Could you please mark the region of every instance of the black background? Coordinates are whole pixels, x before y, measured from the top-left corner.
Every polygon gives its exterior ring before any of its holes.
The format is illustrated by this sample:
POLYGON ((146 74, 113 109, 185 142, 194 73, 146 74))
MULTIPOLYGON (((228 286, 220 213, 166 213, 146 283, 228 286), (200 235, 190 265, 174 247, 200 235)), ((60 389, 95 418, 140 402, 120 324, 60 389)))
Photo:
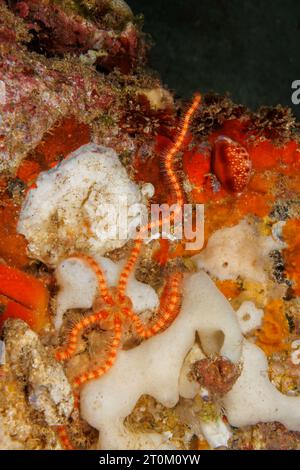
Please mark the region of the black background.
POLYGON ((294 106, 291 101, 291 82, 300 78, 300 1, 292 0, 126 0, 136 15, 141 12, 145 16, 144 31, 150 33, 155 44, 150 53, 150 65, 159 72, 164 83, 180 97, 190 97, 196 90, 203 92, 214 91, 223 94, 228 91, 235 102, 242 103, 254 109, 261 105, 275 105, 280 103, 291 107, 300 120, 300 105, 294 106))

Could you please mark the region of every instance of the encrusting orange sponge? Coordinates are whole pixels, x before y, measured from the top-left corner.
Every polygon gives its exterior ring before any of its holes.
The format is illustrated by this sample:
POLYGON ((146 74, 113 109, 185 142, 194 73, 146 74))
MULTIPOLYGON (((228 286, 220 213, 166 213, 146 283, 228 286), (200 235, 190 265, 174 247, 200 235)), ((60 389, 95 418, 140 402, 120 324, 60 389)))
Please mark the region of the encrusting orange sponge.
POLYGON ((0 302, 3 306, 4 310, 0 317, 0 328, 8 318, 20 318, 26 322, 33 330, 37 332, 41 331, 48 321, 47 309, 49 298, 48 290, 42 282, 34 277, 17 269, 8 266, 4 264, 0 264, 0 302))

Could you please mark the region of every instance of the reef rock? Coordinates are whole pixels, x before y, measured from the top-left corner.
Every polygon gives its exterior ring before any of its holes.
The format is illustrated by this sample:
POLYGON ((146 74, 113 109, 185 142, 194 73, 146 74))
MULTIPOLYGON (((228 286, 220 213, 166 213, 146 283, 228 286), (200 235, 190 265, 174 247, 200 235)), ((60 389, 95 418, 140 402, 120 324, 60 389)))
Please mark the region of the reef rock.
POLYGON ((7 362, 12 369, 17 380, 22 382, 28 393, 28 401, 32 408, 37 411, 49 426, 57 426, 63 424, 72 412, 74 403, 72 391, 61 365, 55 361, 43 346, 37 334, 32 331, 22 320, 8 320, 5 325, 4 336, 6 351, 7 362))

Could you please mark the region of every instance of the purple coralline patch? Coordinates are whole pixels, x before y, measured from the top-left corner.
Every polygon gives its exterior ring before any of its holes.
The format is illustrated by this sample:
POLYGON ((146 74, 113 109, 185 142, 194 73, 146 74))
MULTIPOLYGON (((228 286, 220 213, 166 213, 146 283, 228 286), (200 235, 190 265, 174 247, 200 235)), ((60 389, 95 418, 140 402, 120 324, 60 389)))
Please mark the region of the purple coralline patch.
MULTIPOLYGON (((124 120, 128 120, 128 95, 135 102, 136 90, 161 86, 159 80, 148 76, 141 68, 133 73, 134 66, 143 62, 146 48, 143 35, 133 23, 131 16, 123 17, 118 11, 110 28, 106 15, 102 25, 99 11, 94 22, 76 13, 69 13, 57 4, 49 0, 28 0, 20 2, 0 0, 0 172, 10 174, 15 173, 22 159, 43 140, 43 136, 65 117, 72 115, 77 121, 90 125, 92 139, 96 142, 114 147, 117 152, 134 152, 140 135, 129 136, 124 129, 124 120), (95 54, 95 62, 89 60, 91 49, 95 54)), ((113 0, 106 3, 119 5, 120 0, 113 0)))
POLYGON ((105 19, 110 8, 113 12, 114 1, 99 1, 93 12, 93 19, 84 18, 78 14, 68 11, 57 3, 45 0, 26 0, 18 2, 10 2, 13 11, 26 22, 27 26, 33 37, 32 43, 38 49, 50 55, 63 56, 67 54, 83 54, 91 50, 101 52, 97 58, 97 64, 110 71, 117 67, 124 73, 129 73, 145 58, 145 46, 139 30, 132 22, 133 16, 115 12, 115 24, 111 25, 109 21, 105 19))

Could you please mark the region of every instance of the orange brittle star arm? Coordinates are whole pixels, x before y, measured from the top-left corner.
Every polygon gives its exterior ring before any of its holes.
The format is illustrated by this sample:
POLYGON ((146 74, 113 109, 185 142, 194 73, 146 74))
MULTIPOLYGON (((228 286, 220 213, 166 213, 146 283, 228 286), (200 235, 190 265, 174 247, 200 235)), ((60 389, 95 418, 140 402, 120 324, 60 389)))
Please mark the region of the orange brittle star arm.
POLYGON ((103 362, 102 365, 90 371, 88 371, 78 376, 74 379, 73 383, 74 389, 79 387, 88 381, 98 379, 103 375, 108 372, 108 370, 112 367, 116 360, 117 352, 121 342, 122 327, 122 323, 120 318, 117 315, 114 320, 114 337, 110 348, 106 358, 103 362))
POLYGON ((167 152, 165 158, 164 164, 166 171, 171 183, 173 189, 176 195, 176 200, 178 205, 182 206, 184 202, 183 193, 178 179, 176 173, 173 168, 174 157, 180 150, 182 146, 187 135, 191 120, 195 112, 201 103, 201 95, 196 94, 193 100, 191 105, 188 109, 183 119, 181 128, 176 139, 174 143, 171 147, 167 152))
POLYGON ((124 296, 129 278, 131 273, 132 272, 137 260, 141 250, 142 245, 142 241, 142 239, 135 240, 134 248, 132 250, 129 258, 127 262, 120 275, 118 286, 118 290, 121 296, 124 296))
POLYGON ((56 428, 56 431, 60 442, 64 450, 75 450, 75 449, 69 438, 67 431, 67 427, 65 425, 61 425, 56 428))
MULTIPOLYGON (((191 120, 195 112, 200 105, 201 101, 201 95, 196 94, 191 105, 184 116, 181 128, 175 142, 167 152, 164 161, 164 165, 166 172, 176 196, 177 205, 182 206, 184 202, 184 198, 178 178, 173 168, 174 157, 181 148, 187 135, 191 120)), ((141 237, 150 229, 154 227, 161 227, 165 220, 159 220, 146 225, 140 229, 140 238, 136 241, 130 257, 120 277, 119 284, 119 291, 121 295, 124 295, 128 281, 128 279, 133 269, 139 255, 142 246, 141 237)), ((175 213, 173 213, 173 218, 175 217, 175 213)))
POLYGON ((142 338, 147 339, 164 330, 177 316, 179 312, 181 303, 181 287, 183 274, 179 273, 174 273, 169 278, 164 289, 160 300, 160 304, 158 310, 158 318, 151 326, 146 326, 132 310, 128 308, 123 309, 124 314, 129 318, 132 323, 137 334, 142 338))
POLYGON ((84 318, 75 325, 72 329, 68 337, 66 345, 62 348, 56 351, 55 356, 56 360, 61 361, 67 360, 75 353, 80 335, 84 329, 107 318, 108 312, 104 310, 97 313, 88 316, 84 318))

